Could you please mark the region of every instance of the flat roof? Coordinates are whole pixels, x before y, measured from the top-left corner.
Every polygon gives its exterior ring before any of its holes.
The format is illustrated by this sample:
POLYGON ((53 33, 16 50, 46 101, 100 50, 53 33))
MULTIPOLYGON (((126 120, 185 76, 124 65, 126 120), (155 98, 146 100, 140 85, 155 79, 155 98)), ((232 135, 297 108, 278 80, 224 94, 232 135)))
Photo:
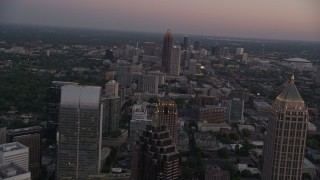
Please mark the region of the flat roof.
POLYGON ((15 133, 23 132, 27 131, 28 132, 29 131, 42 130, 42 127, 38 126, 35 126, 31 127, 24 128, 14 129, 8 129, 7 132, 8 134, 15 133))
POLYGON ((8 143, 0 145, 0 152, 8 152, 17 150, 22 149, 28 148, 28 147, 18 142, 11 142, 13 143, 8 143))
POLYGON ((62 86, 61 97, 61 106, 68 107, 68 106, 75 107, 95 107, 95 108, 99 107, 101 87, 97 86, 89 86, 69 85, 64 85, 66 86, 62 86))
POLYGON ((29 173, 29 172, 21 167, 14 163, 10 163, 8 164, 0 164, 0 179, 13 178, 11 177, 17 176, 23 174, 29 173))
POLYGON ((311 63, 311 61, 301 58, 287 58, 289 59, 284 59, 285 61, 294 62, 308 63, 311 63))

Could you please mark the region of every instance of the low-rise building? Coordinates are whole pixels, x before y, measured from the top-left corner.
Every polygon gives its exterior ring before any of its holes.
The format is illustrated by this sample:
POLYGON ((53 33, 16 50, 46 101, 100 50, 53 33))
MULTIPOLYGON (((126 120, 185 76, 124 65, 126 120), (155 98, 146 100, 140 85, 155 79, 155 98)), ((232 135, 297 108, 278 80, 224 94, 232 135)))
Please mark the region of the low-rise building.
POLYGON ((16 164, 11 162, 12 163, 4 164, 0 164, 0 179, 3 180, 31 180, 31 173, 29 172, 25 169, 16 164))

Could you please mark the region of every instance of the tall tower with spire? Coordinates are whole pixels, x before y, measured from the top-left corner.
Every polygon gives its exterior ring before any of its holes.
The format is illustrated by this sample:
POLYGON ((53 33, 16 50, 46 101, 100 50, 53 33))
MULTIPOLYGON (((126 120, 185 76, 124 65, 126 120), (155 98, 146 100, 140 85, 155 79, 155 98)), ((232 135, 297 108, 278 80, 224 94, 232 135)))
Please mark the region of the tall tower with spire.
POLYGON ((170 67, 172 54, 174 39, 173 41, 173 34, 172 34, 170 29, 168 29, 165 34, 164 37, 163 43, 162 56, 162 64, 163 72, 168 73, 169 75, 170 71, 170 67))
POLYGON ((308 117, 308 110, 295 85, 294 80, 294 75, 292 75, 290 82, 278 96, 271 106, 271 111, 267 130, 267 134, 264 145, 264 159, 262 179, 267 180, 281 179, 300 180, 302 177, 303 171, 303 164, 305 151, 308 117))

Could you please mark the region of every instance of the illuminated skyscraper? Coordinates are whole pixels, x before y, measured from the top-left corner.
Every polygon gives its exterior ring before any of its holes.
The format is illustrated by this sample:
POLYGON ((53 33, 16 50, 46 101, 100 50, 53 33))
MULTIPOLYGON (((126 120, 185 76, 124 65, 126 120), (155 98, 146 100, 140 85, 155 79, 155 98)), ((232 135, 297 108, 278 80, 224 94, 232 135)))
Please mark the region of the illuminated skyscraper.
POLYGON ((58 179, 88 179, 88 175, 98 173, 100 170, 101 155, 100 151, 101 147, 101 136, 102 126, 100 98, 101 91, 101 87, 93 86, 87 86, 67 85, 62 87, 61 94, 61 98, 59 116, 59 139, 56 174, 58 179))
POLYGON ((172 53, 174 39, 173 41, 173 35, 170 30, 171 29, 168 29, 164 36, 163 44, 162 57, 162 62, 163 72, 170 74, 170 68, 172 53))
POLYGON ((294 83, 294 76, 292 76, 290 81, 272 104, 269 121, 268 123, 267 134, 264 145, 264 162, 262 180, 268 180, 282 179, 285 180, 298 180, 302 179, 307 130, 308 120, 308 110, 294 83))
POLYGON ((179 175, 179 153, 169 134, 169 132, 165 126, 159 126, 161 127, 153 126, 147 126, 147 128, 140 137, 136 145, 134 146, 132 164, 132 180, 177 180, 179 175))
POLYGON ((178 120, 178 111, 176 103, 167 95, 166 94, 163 98, 159 98, 157 104, 156 109, 155 118, 153 121, 153 122, 156 126, 160 126, 164 125, 167 126, 168 129, 172 138, 174 143, 177 144, 178 144, 178 127, 179 129, 178 120))

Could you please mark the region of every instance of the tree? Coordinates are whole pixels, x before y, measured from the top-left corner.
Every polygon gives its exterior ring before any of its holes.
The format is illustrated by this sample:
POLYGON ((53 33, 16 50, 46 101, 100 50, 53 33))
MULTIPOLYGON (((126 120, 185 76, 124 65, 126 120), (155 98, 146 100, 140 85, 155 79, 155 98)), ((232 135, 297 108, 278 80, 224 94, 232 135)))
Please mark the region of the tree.
POLYGON ((241 174, 242 177, 252 177, 252 175, 251 171, 250 171, 246 169, 242 171, 241 174))
POLYGON ((249 137, 251 134, 250 130, 249 130, 245 128, 243 130, 242 128, 242 133, 243 137, 249 137))
POLYGON ((218 150, 217 153, 217 154, 220 158, 227 159, 229 158, 229 150, 226 148, 222 148, 218 150))

